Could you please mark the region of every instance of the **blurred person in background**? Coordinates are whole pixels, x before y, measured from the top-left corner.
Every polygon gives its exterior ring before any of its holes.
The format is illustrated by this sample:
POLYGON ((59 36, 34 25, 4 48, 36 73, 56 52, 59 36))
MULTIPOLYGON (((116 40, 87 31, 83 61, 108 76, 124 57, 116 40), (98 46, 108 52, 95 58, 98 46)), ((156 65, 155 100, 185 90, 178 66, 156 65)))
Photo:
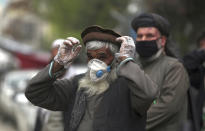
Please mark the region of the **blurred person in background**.
POLYGON ((146 130, 149 131, 181 131, 183 123, 187 120, 187 92, 189 85, 188 76, 186 71, 183 65, 179 60, 175 58, 175 54, 168 48, 170 43, 170 25, 168 20, 157 14, 151 13, 142 13, 137 16, 132 20, 131 25, 136 33, 136 50, 139 56, 138 56, 137 60, 141 66, 145 73, 152 80, 156 83, 159 90, 159 95, 150 107, 147 113, 147 117, 146 130))
POLYGON ((190 121, 192 125, 192 127, 191 127, 193 131, 199 131, 202 129, 203 125, 204 124, 202 119, 203 115, 203 109, 205 98, 204 84, 205 68, 205 30, 201 32, 200 33, 196 41, 197 47, 198 48, 185 55, 183 59, 184 63, 184 65, 186 68, 188 72, 191 85, 190 94, 189 94, 191 98, 189 99, 193 102, 190 104, 190 108, 192 108, 189 113, 189 116, 192 121, 190 121))
MULTIPOLYGON (((36 123, 34 131, 64 131, 64 112, 58 111, 54 111, 46 110, 42 108, 39 108, 38 114, 37 116, 36 123)), ((80 74, 84 73, 87 71, 87 67, 84 65, 77 64, 76 62, 69 67, 67 71, 66 70, 59 79, 69 79, 74 76, 80 74)), ((53 41, 51 47, 51 53, 50 62, 52 61, 57 54, 58 50, 60 46, 65 40, 66 39, 57 39, 53 41)))
POLYGON ((135 45, 133 39, 127 36, 121 36, 117 33, 109 29, 105 29, 98 26, 89 26, 81 33, 81 37, 86 47, 86 51, 88 59, 88 70, 85 74, 76 76, 72 79, 59 80, 58 77, 61 76, 61 71, 65 71, 65 68, 69 67, 78 54, 81 48, 77 39, 73 37, 68 37, 60 47, 57 54, 52 62, 40 72, 30 81, 25 94, 28 99, 35 105, 51 110, 59 110, 67 112, 66 118, 65 131, 92 131, 96 130, 115 131, 144 131, 146 122, 146 114, 149 107, 155 98, 158 92, 156 85, 153 81, 149 79, 134 61, 133 58, 135 54, 135 45), (145 76, 141 78, 137 76, 145 76))

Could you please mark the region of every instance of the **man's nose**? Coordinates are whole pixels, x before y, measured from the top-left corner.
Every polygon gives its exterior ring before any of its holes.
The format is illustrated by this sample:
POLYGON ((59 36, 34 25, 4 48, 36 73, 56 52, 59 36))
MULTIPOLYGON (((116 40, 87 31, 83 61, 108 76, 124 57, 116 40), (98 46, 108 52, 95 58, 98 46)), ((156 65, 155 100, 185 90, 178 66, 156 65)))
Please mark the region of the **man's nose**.
POLYGON ((141 40, 143 41, 147 40, 147 37, 146 36, 142 36, 141 40))

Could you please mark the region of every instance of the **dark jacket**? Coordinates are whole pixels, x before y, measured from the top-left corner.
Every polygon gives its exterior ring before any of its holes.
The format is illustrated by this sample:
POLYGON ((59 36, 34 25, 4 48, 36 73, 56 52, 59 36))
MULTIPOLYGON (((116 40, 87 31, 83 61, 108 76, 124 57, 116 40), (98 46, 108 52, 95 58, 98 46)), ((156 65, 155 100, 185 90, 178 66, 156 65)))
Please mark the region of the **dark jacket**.
POLYGON ((191 119, 192 129, 194 131, 200 131, 200 128, 201 130, 203 124, 202 121, 202 112, 205 99, 204 83, 205 69, 203 65, 203 64, 205 61, 205 51, 201 49, 197 50, 195 50, 184 56, 183 61, 185 67, 189 75, 191 86, 188 93, 189 93, 189 109, 188 116, 190 121, 191 119))
MULTIPOLYGON (((157 89, 155 84, 149 79, 144 78, 140 80, 137 80, 141 83, 136 84, 136 81, 134 81, 136 73, 133 75, 124 77, 122 72, 117 79, 113 82, 105 93, 104 92, 103 98, 95 112, 94 118, 93 129, 95 131, 141 131, 145 130, 146 114, 149 107, 155 98, 157 93, 157 89)), ((78 80, 83 76, 77 76, 70 80, 56 80, 49 77, 48 73, 49 65, 40 72, 30 81, 25 93, 26 97, 34 104, 41 107, 51 110, 58 110, 67 112, 68 118, 66 122, 70 131, 74 131, 78 126, 82 117, 83 117, 86 104, 83 90, 77 90, 78 86, 78 80)), ((130 69, 132 67, 136 67, 137 65, 129 61, 126 67, 121 67, 121 71, 122 70, 130 69)), ((144 72, 135 69, 139 74, 144 72)))
MULTIPOLYGON (((137 112, 132 108, 130 100, 130 93, 131 93, 128 86, 129 80, 122 77, 119 77, 115 82, 111 84, 108 90, 104 93, 103 98, 100 104, 95 113, 94 124, 94 131, 143 131, 145 130, 146 118, 146 113, 142 115, 137 112)), ((67 123, 65 125, 66 130, 64 131, 67 131, 72 128, 75 130, 80 122, 80 121, 83 116, 83 114, 85 109, 82 105, 86 104, 85 101, 81 100, 83 93, 78 93, 82 91, 78 91, 76 96, 76 100, 74 108, 71 110, 75 110, 75 113, 78 109, 79 110, 77 114, 73 113, 67 113, 66 118, 67 123), (74 123, 74 127, 68 126, 73 122, 71 121, 76 121, 74 123), (76 117, 73 119, 75 120, 72 120, 72 116, 68 115, 71 114, 76 117), (82 104, 78 105, 77 104, 78 102, 82 104), (78 116, 78 114, 82 114, 80 115, 78 116), (75 119, 76 118, 78 118, 78 120, 75 119)))

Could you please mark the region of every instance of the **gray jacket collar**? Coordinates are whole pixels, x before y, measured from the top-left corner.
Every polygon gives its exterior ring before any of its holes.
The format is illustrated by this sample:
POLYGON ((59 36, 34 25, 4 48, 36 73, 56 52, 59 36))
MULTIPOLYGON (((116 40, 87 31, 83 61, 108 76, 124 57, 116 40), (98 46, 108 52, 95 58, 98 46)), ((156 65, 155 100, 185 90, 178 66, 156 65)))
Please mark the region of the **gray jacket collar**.
POLYGON ((161 48, 156 54, 148 58, 140 58, 139 56, 139 61, 141 62, 142 66, 145 66, 153 62, 158 59, 162 56, 164 55, 164 49, 161 48))

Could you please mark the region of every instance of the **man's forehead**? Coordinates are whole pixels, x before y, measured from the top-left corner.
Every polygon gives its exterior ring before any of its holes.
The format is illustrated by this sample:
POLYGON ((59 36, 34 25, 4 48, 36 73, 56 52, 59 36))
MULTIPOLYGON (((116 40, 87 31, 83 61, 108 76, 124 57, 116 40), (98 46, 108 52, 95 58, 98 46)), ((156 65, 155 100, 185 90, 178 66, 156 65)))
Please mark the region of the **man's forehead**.
POLYGON ((137 34, 144 34, 149 33, 160 34, 159 30, 155 27, 139 27, 137 31, 137 34))
POLYGON ((99 53, 104 53, 102 52, 106 53, 110 52, 109 48, 107 47, 103 47, 98 49, 93 50, 89 50, 88 48, 87 52, 90 53, 94 53, 92 52, 99 53))

